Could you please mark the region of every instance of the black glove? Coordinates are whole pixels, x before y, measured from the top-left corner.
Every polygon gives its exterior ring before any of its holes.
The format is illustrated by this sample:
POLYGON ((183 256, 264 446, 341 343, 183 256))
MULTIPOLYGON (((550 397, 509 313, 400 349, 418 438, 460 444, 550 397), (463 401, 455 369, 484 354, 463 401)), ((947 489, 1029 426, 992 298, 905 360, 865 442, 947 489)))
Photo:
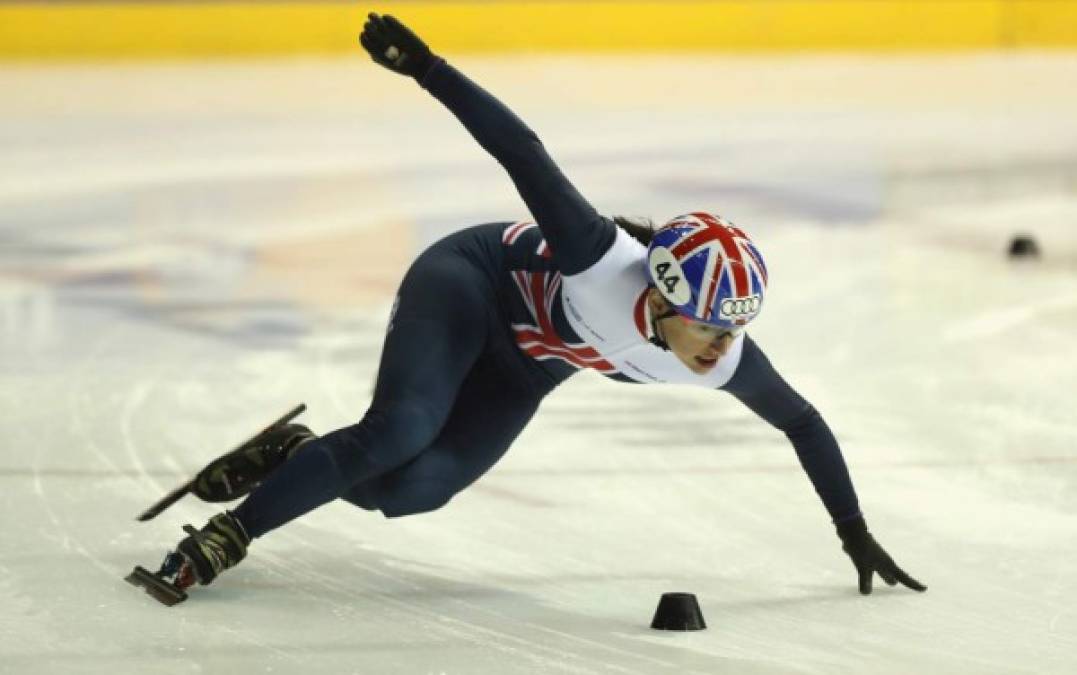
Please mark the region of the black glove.
POLYGON ((922 592, 928 588, 911 577, 898 567, 893 560, 875 540, 867 529, 866 523, 862 517, 836 525, 838 535, 843 543, 843 549, 850 557, 859 575, 859 591, 866 595, 871 593, 873 576, 876 572, 888 585, 893 586, 899 582, 908 588, 922 592))
POLYGON ((421 80, 438 59, 424 42, 409 29, 391 15, 380 15, 370 12, 360 37, 360 43, 375 62, 395 72, 421 80))

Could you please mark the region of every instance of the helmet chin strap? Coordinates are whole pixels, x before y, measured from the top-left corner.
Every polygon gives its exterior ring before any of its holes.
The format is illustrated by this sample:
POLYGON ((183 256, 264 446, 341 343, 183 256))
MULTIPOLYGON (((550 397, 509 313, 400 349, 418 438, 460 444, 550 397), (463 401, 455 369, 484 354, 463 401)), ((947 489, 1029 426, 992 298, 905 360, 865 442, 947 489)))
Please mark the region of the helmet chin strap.
POLYGON ((664 338, 660 334, 658 328, 658 322, 662 320, 677 316, 677 313, 674 309, 670 308, 662 314, 657 316, 652 315, 650 321, 652 334, 649 339, 652 344, 666 351, 670 351, 670 347, 664 338))

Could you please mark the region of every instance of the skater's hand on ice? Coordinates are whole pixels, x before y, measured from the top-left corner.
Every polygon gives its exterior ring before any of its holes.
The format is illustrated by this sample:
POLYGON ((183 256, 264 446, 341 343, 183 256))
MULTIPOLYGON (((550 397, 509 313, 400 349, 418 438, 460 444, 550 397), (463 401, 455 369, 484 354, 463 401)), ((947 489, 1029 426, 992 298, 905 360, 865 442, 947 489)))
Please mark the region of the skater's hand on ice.
POLYGON ((868 530, 863 518, 859 517, 855 520, 837 524, 838 534, 843 543, 843 550, 850 556, 859 576, 859 587, 861 594, 871 594, 873 577, 876 572, 890 587, 900 583, 909 588, 920 592, 925 591, 927 587, 911 577, 898 567, 886 551, 877 543, 868 530))
POLYGON ((425 75, 437 60, 428 47, 418 36, 391 15, 380 15, 370 12, 359 39, 361 44, 375 62, 395 72, 420 79, 425 75))

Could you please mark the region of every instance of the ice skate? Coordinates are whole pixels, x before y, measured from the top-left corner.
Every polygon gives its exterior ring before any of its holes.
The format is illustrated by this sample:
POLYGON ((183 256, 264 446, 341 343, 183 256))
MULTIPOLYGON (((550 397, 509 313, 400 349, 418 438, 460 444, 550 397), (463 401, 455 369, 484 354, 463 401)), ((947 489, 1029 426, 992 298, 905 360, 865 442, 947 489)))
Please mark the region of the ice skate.
POLYGON ((126 579, 129 583, 144 588, 146 592, 163 604, 171 606, 187 599, 186 589, 197 583, 203 585, 211 583, 221 572, 238 564, 245 556, 250 540, 241 523, 227 511, 214 516, 200 531, 189 525, 183 527, 188 536, 180 541, 175 551, 168 553, 159 570, 155 574, 138 565, 126 579))
POLYGON ((264 478, 291 455, 303 443, 315 436, 306 426, 289 423, 307 408, 301 403, 235 449, 213 460, 192 479, 172 491, 140 515, 137 520, 146 521, 154 518, 191 491, 204 501, 213 502, 229 501, 246 495, 264 478))
POLYGON ((231 501, 247 494, 295 452, 300 446, 317 436, 307 427, 299 424, 285 424, 269 428, 247 443, 213 461, 196 475, 191 491, 203 501, 212 502, 222 502, 231 501))

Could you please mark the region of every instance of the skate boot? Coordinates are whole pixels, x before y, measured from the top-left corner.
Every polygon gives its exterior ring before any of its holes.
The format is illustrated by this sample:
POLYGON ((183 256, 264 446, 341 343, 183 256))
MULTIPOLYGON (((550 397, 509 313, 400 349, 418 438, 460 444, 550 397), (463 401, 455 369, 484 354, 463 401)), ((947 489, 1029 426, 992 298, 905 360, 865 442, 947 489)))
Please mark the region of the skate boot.
POLYGON ((286 424, 268 429, 240 447, 214 460, 197 474, 192 484, 192 492, 201 499, 208 502, 226 502, 245 496, 279 466, 292 456, 300 446, 318 437, 307 427, 300 424, 286 424))
POLYGON ((245 556, 250 540, 241 523, 226 511, 212 517, 200 531, 187 524, 183 529, 189 535, 178 543, 177 550, 184 558, 184 563, 179 573, 179 578, 183 578, 185 573, 184 567, 189 567, 195 581, 203 585, 211 583, 221 572, 238 564, 245 556))
POLYGON ((158 571, 154 573, 138 565, 126 578, 129 583, 142 588, 161 603, 170 607, 187 599, 187 589, 197 583, 204 585, 211 583, 221 572, 238 564, 245 556, 250 540, 241 523, 228 512, 224 512, 212 518, 200 531, 189 525, 183 527, 188 536, 179 542, 176 551, 169 552, 158 571))
POLYGON ((231 500, 247 494, 274 469, 289 457, 302 443, 315 437, 306 426, 289 424, 293 419, 306 410, 306 404, 300 403, 240 446, 210 463, 195 477, 174 489, 137 517, 140 522, 151 520, 192 491, 205 501, 215 502, 231 500))

